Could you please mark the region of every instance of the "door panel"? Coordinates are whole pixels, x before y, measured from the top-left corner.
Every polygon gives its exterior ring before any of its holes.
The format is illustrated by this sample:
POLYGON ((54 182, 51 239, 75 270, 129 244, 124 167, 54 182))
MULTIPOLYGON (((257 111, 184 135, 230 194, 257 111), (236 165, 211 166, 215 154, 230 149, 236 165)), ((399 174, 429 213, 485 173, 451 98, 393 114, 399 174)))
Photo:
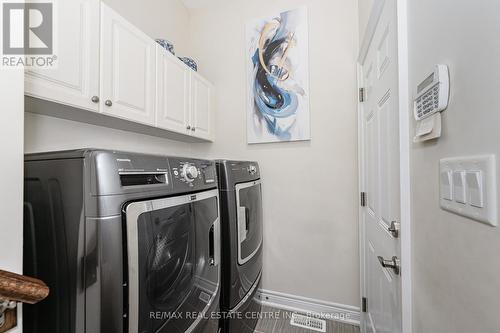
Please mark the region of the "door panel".
POLYGON ((25 80, 25 93, 28 95, 64 104, 95 111, 99 111, 99 104, 92 102, 92 96, 99 96, 99 32, 100 0, 66 0, 58 2, 54 8, 59 12, 55 15, 58 36, 55 51, 57 58, 57 69, 30 69, 26 71, 25 80))
POLYGON ((238 263, 241 265, 250 260, 257 252, 261 246, 263 237, 262 230, 262 204, 261 185, 259 181, 236 185, 238 231, 238 263))
POLYGON ((192 115, 191 126, 194 127, 193 135, 205 139, 211 139, 213 134, 211 129, 212 123, 211 115, 212 109, 212 85, 207 81, 195 73, 191 73, 192 97, 192 115))
MULTIPOLYGON (((195 290, 194 282, 197 261, 195 248, 196 240, 196 233, 191 204, 181 205, 141 214, 137 222, 138 226, 139 248, 139 286, 139 332, 154 332, 165 324, 166 320, 150 320, 150 312, 162 311, 173 313, 177 308, 182 307, 185 299, 195 290)), ((181 325, 189 327, 190 322, 183 318, 181 325)), ((193 311, 200 311, 204 308, 194 306, 193 311)))
POLYGON ((379 130, 378 117, 378 113, 371 111, 365 117, 367 135, 365 144, 366 148, 366 154, 367 172, 366 176, 367 182, 367 186, 366 190, 367 194, 367 207, 374 215, 374 212, 378 211, 379 187, 379 181, 378 172, 379 168, 378 159, 379 152, 376 140, 368 139, 378 137, 379 130))
POLYGON ((193 330, 193 332, 216 332, 216 321, 210 320, 207 312, 209 308, 217 307, 220 284, 220 240, 218 236, 220 231, 217 190, 187 196, 167 198, 129 204, 126 208, 126 226, 128 257, 129 304, 129 332, 151 333, 156 332, 181 332, 193 330), (194 313, 201 316, 188 315, 194 313))
POLYGON ((183 63, 160 46, 158 44, 157 49, 157 107, 156 126, 162 128, 180 133, 189 133, 187 127, 189 119, 190 69, 183 63))
POLYGON ((102 3, 101 30, 101 111, 106 114, 154 126, 155 116, 156 74, 156 44, 151 38, 135 27, 107 6, 102 3))
POLYGON ((379 257, 390 261, 394 257, 400 258, 400 240, 392 235, 388 230, 392 221, 399 222, 400 217, 399 162, 399 128, 396 18, 396 0, 386 0, 362 68, 362 75, 366 93, 364 101, 361 106, 361 126, 363 142, 362 167, 365 191, 367 195, 367 205, 362 211, 364 239, 363 244, 363 282, 364 294, 367 298, 367 311, 362 320, 362 327, 365 332, 401 333, 401 276, 390 267, 383 267, 379 257))
POLYGON ((380 134, 379 138, 380 156, 380 171, 380 192, 386 199, 381 201, 380 214, 382 221, 388 225, 391 221, 395 220, 399 214, 399 188, 398 184, 399 178, 399 170, 398 151, 395 151, 393 146, 398 143, 399 134, 397 124, 393 123, 398 120, 397 113, 394 107, 393 98, 389 89, 378 102, 377 105, 379 117, 380 134))

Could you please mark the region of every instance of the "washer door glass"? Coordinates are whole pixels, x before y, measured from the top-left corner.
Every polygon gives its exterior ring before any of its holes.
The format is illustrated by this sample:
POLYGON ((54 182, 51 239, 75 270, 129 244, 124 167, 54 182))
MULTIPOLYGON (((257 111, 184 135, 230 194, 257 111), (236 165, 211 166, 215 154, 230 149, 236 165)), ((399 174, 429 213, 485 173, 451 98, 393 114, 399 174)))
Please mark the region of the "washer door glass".
MULTIPOLYGON (((152 210, 141 213, 136 220, 137 230, 138 272, 138 314, 137 323, 131 323, 129 331, 136 327, 140 333, 159 332, 183 332, 202 320, 199 314, 203 314, 218 293, 219 275, 217 257, 218 208, 217 197, 212 197, 202 200, 155 209, 155 206, 166 206, 152 202, 152 210)), ((133 289, 129 289, 129 295, 133 295, 133 289)), ((129 275, 134 274, 129 266, 129 275)), ((134 288, 131 282, 130 288, 134 288)))
POLYGON ((262 243, 262 203, 261 184, 259 180, 255 182, 245 183, 236 185, 237 206, 238 232, 238 263, 241 265, 250 260, 258 251, 262 243))

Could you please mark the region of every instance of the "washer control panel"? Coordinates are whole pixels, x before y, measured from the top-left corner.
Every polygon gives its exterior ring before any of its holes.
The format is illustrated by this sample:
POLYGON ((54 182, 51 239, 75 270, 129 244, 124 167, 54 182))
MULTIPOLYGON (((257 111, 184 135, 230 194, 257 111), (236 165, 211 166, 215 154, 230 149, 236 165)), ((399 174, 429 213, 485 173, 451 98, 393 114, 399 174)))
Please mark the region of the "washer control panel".
POLYGON ((251 175, 255 175, 257 172, 258 171, 256 166, 252 164, 250 164, 247 168, 248 173, 251 175))
POLYGON ((170 165, 173 182, 179 186, 185 186, 190 189, 196 189, 196 187, 200 187, 201 189, 215 186, 216 182, 216 173, 215 164, 211 161, 176 158, 169 158, 170 165))
POLYGON ((201 170, 199 170, 197 166, 189 163, 182 164, 182 168, 181 175, 186 182, 192 182, 201 175, 201 170))

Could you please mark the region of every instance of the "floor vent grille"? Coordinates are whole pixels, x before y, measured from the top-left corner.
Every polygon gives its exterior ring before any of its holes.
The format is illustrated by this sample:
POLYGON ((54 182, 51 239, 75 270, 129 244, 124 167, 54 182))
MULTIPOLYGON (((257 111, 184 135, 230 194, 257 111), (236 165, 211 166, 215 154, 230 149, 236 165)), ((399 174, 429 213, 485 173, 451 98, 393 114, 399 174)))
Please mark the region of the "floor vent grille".
POLYGON ((326 332, 326 321, 321 319, 315 318, 308 316, 295 313, 293 313, 291 319, 290 323, 291 325, 308 329, 320 332, 326 332))

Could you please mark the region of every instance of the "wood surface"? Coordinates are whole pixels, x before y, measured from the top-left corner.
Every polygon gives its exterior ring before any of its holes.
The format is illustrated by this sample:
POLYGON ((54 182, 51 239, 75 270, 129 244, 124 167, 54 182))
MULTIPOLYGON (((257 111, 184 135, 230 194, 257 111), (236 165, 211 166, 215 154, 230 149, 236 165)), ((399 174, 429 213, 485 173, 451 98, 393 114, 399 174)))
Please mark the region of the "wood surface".
POLYGON ((8 331, 17 326, 17 309, 10 309, 5 312, 5 320, 4 324, 0 327, 0 333, 3 333, 8 331))
POLYGON ((41 280, 17 274, 1 270, 0 271, 0 299, 26 303, 30 304, 34 304, 42 300, 47 297, 49 293, 49 289, 45 283, 41 280))

